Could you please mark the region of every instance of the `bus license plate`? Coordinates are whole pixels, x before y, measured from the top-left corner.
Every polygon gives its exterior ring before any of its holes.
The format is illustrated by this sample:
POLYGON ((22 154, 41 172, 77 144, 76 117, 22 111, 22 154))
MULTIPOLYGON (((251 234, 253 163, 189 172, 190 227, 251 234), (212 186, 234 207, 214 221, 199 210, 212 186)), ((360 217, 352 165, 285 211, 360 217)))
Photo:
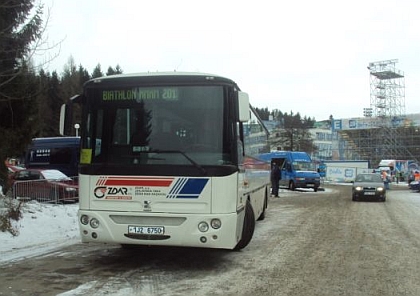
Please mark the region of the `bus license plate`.
POLYGON ((131 234, 138 234, 157 235, 163 235, 164 233, 164 227, 162 226, 128 226, 128 233, 131 234))

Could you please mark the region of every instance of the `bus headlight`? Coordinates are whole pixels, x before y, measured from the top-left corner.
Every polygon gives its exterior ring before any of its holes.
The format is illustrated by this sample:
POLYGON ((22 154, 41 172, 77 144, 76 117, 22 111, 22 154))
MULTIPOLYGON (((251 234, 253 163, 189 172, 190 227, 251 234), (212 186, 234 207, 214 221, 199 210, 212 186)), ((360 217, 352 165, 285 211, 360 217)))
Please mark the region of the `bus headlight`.
POLYGON ((208 223, 203 221, 204 222, 200 222, 198 225, 198 228, 200 232, 207 232, 209 228, 209 227, 208 223))
POLYGON ((222 224, 220 219, 212 219, 211 222, 211 227, 214 229, 219 229, 221 227, 221 223, 222 224))
POLYGON ((82 215, 80 218, 80 220, 81 224, 86 225, 88 225, 89 221, 89 217, 86 215, 82 215))
POLYGON ((99 227, 99 220, 95 218, 92 218, 90 222, 90 226, 93 228, 95 228, 95 229, 99 227))

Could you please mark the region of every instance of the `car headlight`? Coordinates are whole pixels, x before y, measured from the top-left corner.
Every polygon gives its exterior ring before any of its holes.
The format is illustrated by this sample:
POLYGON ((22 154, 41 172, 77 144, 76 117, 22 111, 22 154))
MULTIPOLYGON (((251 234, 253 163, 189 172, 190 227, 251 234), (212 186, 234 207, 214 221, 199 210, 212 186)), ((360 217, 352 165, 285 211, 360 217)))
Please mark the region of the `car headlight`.
POLYGON ((384 188, 383 187, 379 187, 378 186, 377 191, 384 191, 384 188))
POLYGON ((357 186, 353 189, 356 191, 362 191, 363 189, 363 187, 359 186, 357 186))
POLYGON ((78 190, 76 188, 70 187, 66 187, 65 190, 67 192, 75 192, 78 190))

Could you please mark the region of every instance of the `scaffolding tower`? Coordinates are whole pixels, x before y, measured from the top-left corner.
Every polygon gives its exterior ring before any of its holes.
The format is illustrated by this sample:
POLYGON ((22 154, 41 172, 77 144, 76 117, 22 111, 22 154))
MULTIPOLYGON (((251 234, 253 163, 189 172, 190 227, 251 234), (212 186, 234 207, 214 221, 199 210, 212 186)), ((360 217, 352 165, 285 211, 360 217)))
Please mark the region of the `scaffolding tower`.
POLYGON ((380 117, 384 117, 405 116, 405 86, 404 73, 401 71, 396 69, 394 65, 398 62, 397 58, 392 60, 389 60, 369 63, 368 69, 370 70, 370 106, 373 111, 373 116, 380 117))
POLYGON ((407 157, 413 158, 410 152, 403 144, 401 130, 395 127, 393 121, 402 119, 405 115, 405 82, 404 73, 396 68, 395 65, 398 61, 396 58, 392 60, 388 60, 369 63, 368 68, 370 72, 370 105, 373 111, 373 115, 379 119, 374 141, 375 145, 371 151, 371 155, 375 155, 375 158, 386 159, 397 159, 404 155, 407 157))

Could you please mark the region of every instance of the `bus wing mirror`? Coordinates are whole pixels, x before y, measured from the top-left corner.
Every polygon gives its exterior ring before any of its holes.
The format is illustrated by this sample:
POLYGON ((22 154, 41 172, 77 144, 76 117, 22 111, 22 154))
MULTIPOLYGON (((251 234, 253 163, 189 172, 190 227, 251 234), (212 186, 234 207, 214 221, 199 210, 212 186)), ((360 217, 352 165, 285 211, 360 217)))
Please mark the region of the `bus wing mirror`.
POLYGON ((81 99, 81 95, 75 95, 65 104, 62 105, 60 110, 60 114, 59 131, 60 135, 70 135, 71 131, 72 131, 73 115, 73 104, 78 103, 79 103, 81 99))
POLYGON ((65 135, 65 129, 66 113, 67 105, 65 104, 64 103, 61 107, 60 111, 60 115, 59 130, 60 135, 65 135))
POLYGON ((249 97, 247 93, 239 91, 238 94, 238 120, 241 122, 245 122, 250 120, 250 114, 249 101, 249 97))

